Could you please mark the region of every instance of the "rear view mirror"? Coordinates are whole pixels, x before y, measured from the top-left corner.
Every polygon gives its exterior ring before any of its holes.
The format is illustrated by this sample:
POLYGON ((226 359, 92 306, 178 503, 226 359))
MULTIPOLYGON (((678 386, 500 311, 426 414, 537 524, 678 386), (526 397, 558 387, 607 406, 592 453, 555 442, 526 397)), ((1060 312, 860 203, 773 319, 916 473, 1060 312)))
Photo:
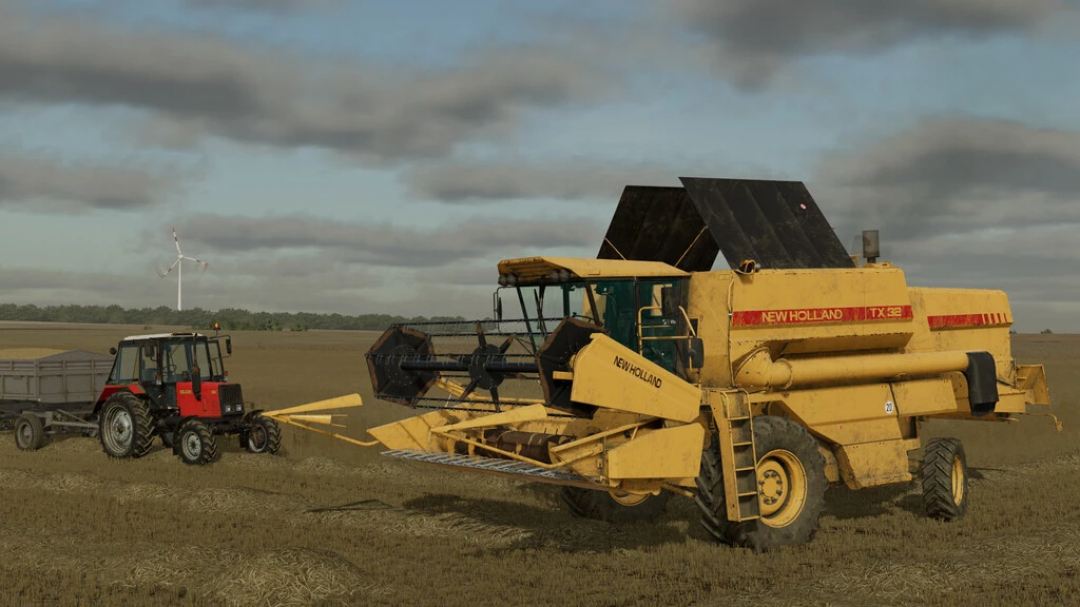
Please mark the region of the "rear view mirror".
POLYGON ((201 382, 202 384, 201 372, 197 364, 191 367, 191 373, 192 391, 194 396, 197 401, 201 400, 201 382))
POLYGON ((115 356, 117 354, 117 350, 115 347, 111 347, 109 351, 110 354, 115 356))
POLYGON ((703 367, 704 361, 704 350, 703 339, 696 337, 691 337, 688 341, 688 355, 690 366, 695 369, 699 369, 703 367))
POLYGON ((230 355, 232 354, 232 351, 231 338, 226 338, 225 342, 226 348, 226 353, 230 355))
POLYGON ((679 313, 679 302, 677 298, 677 291, 675 287, 671 286, 665 286, 661 288, 661 312, 664 317, 677 317, 679 313))
POLYGON ((501 298, 497 292, 493 295, 494 302, 493 309, 494 317, 499 321, 503 321, 503 306, 501 298))

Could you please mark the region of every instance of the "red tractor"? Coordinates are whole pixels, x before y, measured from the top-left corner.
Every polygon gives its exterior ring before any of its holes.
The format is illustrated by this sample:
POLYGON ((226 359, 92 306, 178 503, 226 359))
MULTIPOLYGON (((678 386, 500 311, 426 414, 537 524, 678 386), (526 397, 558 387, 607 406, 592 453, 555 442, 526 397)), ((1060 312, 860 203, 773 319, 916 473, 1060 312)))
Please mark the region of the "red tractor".
POLYGON ((111 350, 115 358, 110 376, 93 409, 93 416, 97 418, 98 436, 105 452, 113 458, 139 458, 149 453, 156 435, 187 464, 198 465, 211 463, 219 457, 216 439, 218 435, 239 435, 240 445, 252 453, 276 453, 280 447, 281 435, 277 422, 250 408, 244 401, 240 384, 230 382, 223 363, 222 344, 226 355, 231 354, 231 340, 228 336, 212 337, 196 333, 173 333, 127 337, 111 350))

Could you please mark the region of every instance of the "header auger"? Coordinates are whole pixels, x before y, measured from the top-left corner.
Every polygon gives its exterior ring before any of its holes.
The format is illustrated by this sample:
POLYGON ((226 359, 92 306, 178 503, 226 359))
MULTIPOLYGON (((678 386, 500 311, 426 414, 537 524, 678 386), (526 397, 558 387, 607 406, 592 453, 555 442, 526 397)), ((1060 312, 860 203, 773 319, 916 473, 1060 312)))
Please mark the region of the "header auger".
POLYGON ((802 183, 795 182, 683 178, 684 188, 627 187, 596 259, 537 257, 501 261, 494 319, 471 323, 397 326, 387 330, 366 355, 377 397, 430 412, 369 431, 392 457, 559 484, 573 514, 616 521, 654 518, 672 493, 695 499, 703 526, 719 541, 761 549, 808 541, 817 528, 828 484, 842 483, 853 489, 908 482, 920 474, 926 514, 944 520, 960 517, 968 507, 966 456, 959 441, 943 438, 926 443, 921 466, 912 464, 908 454, 922 449, 920 422, 932 417, 1006 422, 1019 414, 1044 412, 1050 403, 1042 365, 1015 365, 1010 348, 1011 309, 1001 291, 908 287, 903 271, 877 259, 876 237, 864 263, 846 253, 802 183), (503 319, 502 295, 508 292, 522 312, 516 320, 503 319), (732 269, 710 270, 721 251, 732 269))

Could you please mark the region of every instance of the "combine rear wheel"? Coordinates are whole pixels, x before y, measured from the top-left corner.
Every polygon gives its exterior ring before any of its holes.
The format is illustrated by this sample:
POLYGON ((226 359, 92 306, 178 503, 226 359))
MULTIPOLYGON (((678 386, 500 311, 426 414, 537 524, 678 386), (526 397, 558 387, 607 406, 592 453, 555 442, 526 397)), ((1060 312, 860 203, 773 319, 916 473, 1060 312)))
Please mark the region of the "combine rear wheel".
POLYGON ((45 440, 45 436, 43 424, 41 418, 36 415, 30 414, 24 414, 18 418, 15 424, 15 433, 16 445, 20 450, 33 451, 40 449, 44 444, 45 440))
POLYGON ((217 460, 219 455, 214 435, 206 424, 197 420, 190 420, 183 423, 175 435, 176 442, 174 448, 175 452, 187 465, 203 465, 212 463, 217 460))
POLYGON ((619 524, 655 521, 665 510, 671 493, 663 492, 656 495, 649 494, 643 495, 568 487, 562 487, 561 498, 572 514, 578 517, 599 520, 619 524))
POLYGON ((110 397, 103 406, 99 420, 98 437, 105 453, 114 458, 137 458, 146 455, 151 449, 153 442, 153 419, 145 402, 129 392, 120 392, 110 397))
POLYGON ((927 445, 921 470, 924 510, 929 517, 946 521, 956 520, 964 515, 967 507, 968 482, 966 459, 962 444, 956 438, 932 439, 927 445))
POLYGON ((240 445, 252 454, 265 453, 274 454, 280 449, 281 439, 280 427, 276 421, 260 414, 256 414, 249 422, 250 426, 248 430, 240 435, 240 445))
POLYGON ((817 442, 803 426, 787 418, 772 416, 762 416, 754 419, 754 435, 757 459, 758 498, 760 519, 741 522, 728 521, 718 442, 715 438, 703 455, 696 502, 702 513, 702 525, 715 539, 728 544, 747 547, 760 551, 809 541, 818 527, 820 515, 824 509, 824 495, 828 485, 824 470, 825 462, 817 447, 817 442))

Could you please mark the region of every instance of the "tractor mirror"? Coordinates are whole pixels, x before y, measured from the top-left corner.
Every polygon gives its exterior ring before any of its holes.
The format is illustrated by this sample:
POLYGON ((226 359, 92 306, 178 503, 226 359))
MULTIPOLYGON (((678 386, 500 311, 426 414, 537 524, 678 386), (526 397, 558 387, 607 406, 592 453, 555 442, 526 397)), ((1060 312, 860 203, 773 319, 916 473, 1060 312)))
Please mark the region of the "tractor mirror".
POLYGON ((232 351, 231 338, 226 338, 225 342, 226 348, 226 353, 230 355, 232 354, 232 351))
POLYGON ((110 354, 115 356, 117 354, 117 350, 115 347, 111 347, 109 351, 110 354))
POLYGON ((503 306, 501 298, 497 296, 496 300, 495 315, 497 320, 502 321, 503 319, 503 306))
POLYGON ((691 337, 688 341, 690 366, 695 369, 701 369, 704 363, 704 350, 703 339, 696 337, 691 337))
POLYGON ((677 291, 675 287, 671 286, 665 286, 661 288, 661 311, 663 316, 668 318, 677 317, 679 314, 679 302, 677 298, 677 291))
POLYGON ((201 400, 201 382, 202 384, 201 372, 197 364, 191 367, 191 373, 192 391, 196 400, 201 400))

